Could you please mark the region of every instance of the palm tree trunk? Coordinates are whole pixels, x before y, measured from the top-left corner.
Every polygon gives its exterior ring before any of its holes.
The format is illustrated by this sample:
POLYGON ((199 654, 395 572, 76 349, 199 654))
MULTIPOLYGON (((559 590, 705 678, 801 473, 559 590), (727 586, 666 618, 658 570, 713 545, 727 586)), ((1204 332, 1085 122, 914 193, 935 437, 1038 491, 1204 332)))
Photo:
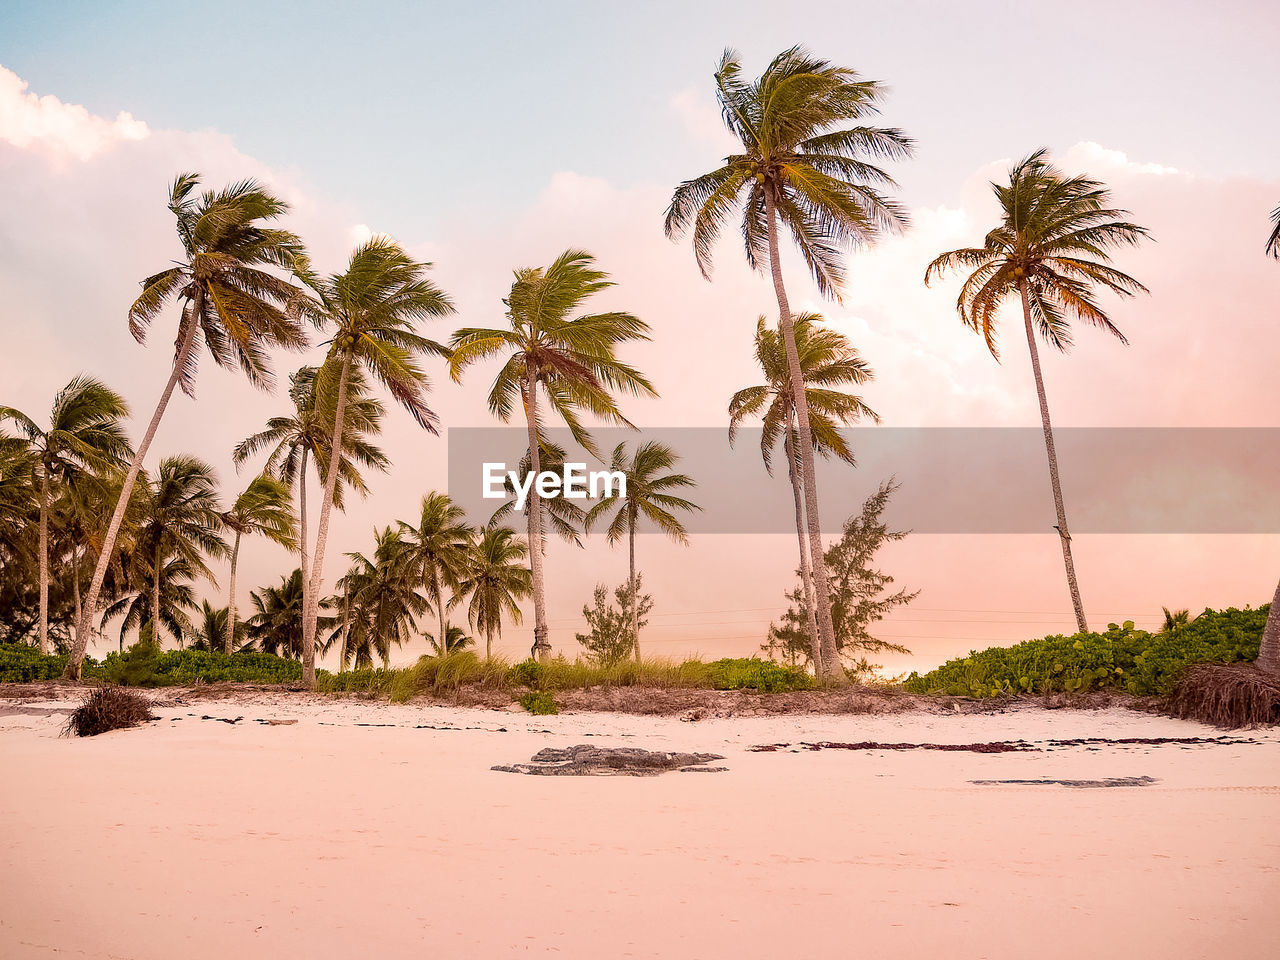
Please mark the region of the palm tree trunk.
POLYGON ((198 290, 185 312, 183 322, 186 329, 182 331, 171 374, 127 473, 98 557, 77 625, 76 638, 63 675, 63 679, 79 681, 90 634, 90 620, 96 611, 107 569, 115 550, 116 541, 145 457, 153 440, 168 404, 184 370, 192 349, 197 328, 196 318, 203 308, 203 292, 198 290))
POLYGON ((300 532, 299 543, 300 565, 304 594, 304 603, 308 585, 307 529, 306 470, 309 450, 304 447, 300 459, 299 488, 299 526, 300 532))
MULTIPOLYGON (((82 607, 79 575, 80 549, 78 546, 73 548, 72 555, 73 566, 72 569, 72 581, 76 624, 78 625, 81 617, 82 607)), ((78 632, 76 636, 73 640, 78 639, 78 632)))
POLYGON ((161 640, 160 631, 162 557, 161 548, 157 545, 153 559, 152 610, 151 624, 152 628, 152 642, 159 647, 161 640))
POLYGON ((629 581, 631 596, 631 625, 635 658, 637 663, 641 662, 639 639, 638 607, 639 603, 635 555, 636 517, 634 511, 629 508, 629 581))
POLYGON ((1079 631, 1086 632, 1088 628, 1076 576, 1071 548, 1071 544, 1060 481, 1054 440, 1032 321, 1028 293, 1025 283, 1020 283, 1020 292, 1024 317, 1024 322, 1040 409, 1053 495, 1057 518, 1057 529, 1061 542, 1068 586, 1079 631))
POLYGON ((38 648, 41 655, 48 654, 48 608, 49 586, 48 537, 48 514, 50 497, 49 466, 45 462, 42 466, 42 479, 40 495, 39 532, 39 611, 38 648))
POLYGON ((438 608, 440 624, 441 650, 441 657, 445 656, 448 652, 447 641, 448 631, 446 605, 442 586, 438 593, 438 608))
POLYGON ((229 584, 229 596, 226 631, 223 651, 227 654, 232 654, 234 647, 234 635, 236 623, 236 610, 235 601, 238 553, 242 534, 237 530, 234 542, 230 565, 229 584))
POLYGON ((1259 669, 1272 674, 1280 674, 1280 583, 1278 583, 1261 640, 1259 653, 1255 664, 1259 669))
POLYGON ((793 494, 803 595, 810 640, 810 644, 815 676, 823 677, 823 665, 821 647, 814 604, 812 575, 805 543, 805 526, 801 486, 795 468, 795 456, 791 416, 789 411, 785 436, 785 451, 788 461, 788 471, 793 494))
POLYGON ((316 689, 315 650, 318 613, 318 595, 320 590, 324 554, 327 541, 329 521, 342 456, 344 421, 348 381, 352 358, 348 352, 344 358, 339 380, 329 466, 326 476, 315 549, 312 559, 312 573, 308 592, 304 599, 303 670, 303 684, 309 689, 316 689))
POLYGON ((530 371, 526 371, 523 389, 526 414, 530 461, 530 465, 534 480, 530 487, 527 515, 530 546, 531 576, 535 613, 535 622, 533 651, 539 660, 545 662, 550 659, 551 646, 549 642, 545 605, 545 585, 542 561, 543 553, 541 514, 541 502, 537 490, 536 479, 540 471, 540 458, 539 439, 536 420, 537 385, 530 371))
POLYGON ((779 309, 780 322, 788 365, 792 399, 796 411, 800 450, 801 472, 812 574, 816 598, 815 610, 822 658, 822 678, 831 681, 840 681, 846 677, 839 662, 831 613, 830 586, 826 571, 820 523, 814 454, 804 382, 795 342, 793 322, 781 272, 775 196, 771 186, 765 191, 771 274, 779 309))
POLYGON ((487 625, 485 630, 486 636, 486 659, 487 661, 492 659, 492 651, 491 653, 493 631, 491 626, 487 625))

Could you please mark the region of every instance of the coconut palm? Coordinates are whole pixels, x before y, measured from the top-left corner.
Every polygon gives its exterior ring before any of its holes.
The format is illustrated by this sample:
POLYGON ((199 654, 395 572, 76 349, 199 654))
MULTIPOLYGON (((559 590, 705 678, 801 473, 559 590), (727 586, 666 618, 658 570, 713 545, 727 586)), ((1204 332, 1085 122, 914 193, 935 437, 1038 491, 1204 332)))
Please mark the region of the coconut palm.
MULTIPOLYGON (((607 540, 612 544, 626 536, 629 550, 629 589, 631 598, 640 596, 635 551, 636 532, 643 518, 668 537, 684 545, 688 544, 687 530, 672 511, 697 512, 701 507, 675 493, 697 485, 688 475, 672 472, 679 458, 669 446, 656 441, 650 441, 638 446, 632 455, 628 456, 625 442, 614 447, 608 469, 625 475, 625 492, 603 497, 587 514, 585 526, 588 531, 612 512, 613 516, 606 529, 607 540)), ((639 603, 631 602, 630 607, 633 648, 637 663, 641 658, 639 644, 639 603)))
POLYGON ((49 515, 55 486, 77 471, 103 472, 123 469, 132 452, 121 422, 129 415, 128 405, 122 397, 97 379, 81 375, 74 378, 55 396, 47 429, 43 429, 30 417, 11 407, 0 406, 0 422, 11 419, 25 436, 38 462, 39 476, 39 623, 38 644, 41 654, 48 653, 49 605, 49 515))
POLYGON ((500 636, 504 617, 509 617, 512 624, 518 625, 523 621, 519 601, 529 596, 532 588, 530 571, 527 565, 528 547, 512 528, 491 523, 481 530, 471 546, 466 571, 460 586, 461 594, 469 597, 468 618, 473 627, 486 637, 486 658, 491 658, 493 636, 500 636))
MULTIPOLYGON (((139 519, 135 539, 134 564, 146 569, 152 604, 149 622, 153 624, 153 641, 161 643, 160 628, 171 625, 161 612, 166 570, 174 569, 185 578, 215 580, 205 558, 219 559, 227 554, 227 546, 220 533, 221 522, 217 500, 217 486, 212 467, 198 458, 182 455, 162 459, 154 480, 146 477, 138 489, 139 519), (169 567, 172 560, 182 560, 182 567, 169 567)), ((179 639, 183 634, 174 630, 179 639)))
POLYGON ((435 416, 424 402, 430 383, 419 362, 426 355, 449 356, 448 348, 415 332, 415 323, 454 312, 450 299, 426 275, 430 265, 413 260, 394 240, 376 236, 355 249, 344 272, 324 277, 309 276, 306 281, 315 294, 304 301, 303 310, 318 323, 333 326, 329 350, 319 374, 318 397, 334 396, 332 438, 334 452, 324 470, 324 486, 311 571, 304 605, 303 682, 310 688, 315 688, 315 644, 324 557, 341 466, 346 456, 347 418, 353 371, 359 369, 373 375, 425 430, 435 433, 435 416))
MULTIPOLYGON (((758 319, 755 340, 755 356, 766 382, 736 392, 729 402, 729 441, 732 446, 743 421, 750 416, 762 418, 761 452, 766 470, 772 476, 772 455, 781 436, 793 495, 803 597, 815 674, 823 675, 812 574, 805 542, 803 491, 798 470, 795 404, 791 401, 790 374, 781 332, 770 328, 762 315, 758 319)), ((874 377, 872 370, 840 332, 821 326, 823 318, 814 312, 795 315, 793 328, 809 416, 810 432, 815 451, 822 456, 835 456, 853 466, 856 458, 838 428, 866 417, 878 423, 880 417, 857 396, 844 392, 842 388, 865 384, 874 377)))
POLYGON ((338 595, 330 601, 331 608, 337 611, 332 639, 340 642, 340 662, 344 670, 354 662, 355 669, 370 668, 376 655, 385 666, 389 661, 390 644, 403 645, 413 634, 414 617, 429 609, 429 600, 419 593, 417 571, 409 553, 409 546, 400 529, 388 527, 382 530, 375 529, 375 548, 371 557, 358 552, 346 554, 353 562, 348 571, 337 583, 338 595))
POLYGON ((1002 213, 1001 222, 987 234, 981 247, 960 248, 940 255, 926 269, 925 284, 949 270, 971 270, 957 299, 957 309, 964 324, 982 335, 992 355, 998 359, 996 324, 999 308, 1010 296, 1019 298, 1043 427, 1053 496, 1068 585, 1079 631, 1088 629, 1073 560, 1052 429, 1036 339, 1036 332, 1052 347, 1065 352, 1071 345, 1070 317, 1095 326, 1128 343, 1093 296, 1098 285, 1126 298, 1147 290, 1140 282, 1108 265, 1112 248, 1134 245, 1148 235, 1145 229, 1124 219, 1129 212, 1111 207, 1110 191, 1098 181, 1082 176, 1067 176, 1051 164, 1042 148, 1011 168, 1008 185, 991 184, 1002 213))
POLYGON ((740 206, 747 261, 755 269, 770 269, 778 305, 782 336, 797 413, 801 477, 824 668, 832 680, 843 675, 837 654, 823 552, 812 438, 790 307, 782 276, 778 221, 788 229, 821 293, 839 298, 843 281, 843 245, 873 241, 883 230, 897 229, 907 221, 904 212, 881 189, 894 186, 892 178, 872 161, 907 157, 912 143, 900 130, 865 124, 877 112, 884 88, 850 70, 816 58, 797 45, 777 55, 757 81, 744 81, 737 53, 727 49, 714 75, 725 126, 742 142, 742 153, 729 156, 721 167, 679 185, 667 210, 664 229, 671 238, 691 229, 695 258, 704 276, 709 278, 714 245, 724 224, 740 206))
POLYGON ((296 272, 306 269, 301 241, 291 233, 264 225, 286 213, 289 206, 252 180, 241 181, 219 190, 195 195, 199 175, 181 174, 170 188, 168 207, 175 217, 178 236, 183 248, 183 261, 143 280, 143 291, 129 310, 129 329, 137 341, 144 342, 148 327, 171 299, 181 301, 172 371, 127 472, 88 589, 74 644, 64 676, 78 681, 89 637, 89 618, 96 607, 119 532, 145 458, 176 386, 193 397, 201 343, 220 367, 239 367, 253 385, 269 390, 274 385, 267 351, 275 345, 300 350, 308 342, 293 308, 296 288, 273 271, 296 272))
MULTIPOLYGON (((302 619, 304 582, 301 569, 297 568, 290 575, 282 577, 280 586, 267 586, 252 592, 250 598, 255 612, 244 623, 246 634, 260 651, 297 660, 302 659, 302 619)), ((322 629, 331 627, 333 618, 321 615, 318 622, 322 629)), ((318 644, 320 653, 327 652, 329 643, 318 644)), ((328 602, 320 604, 323 611, 328 609, 328 602)))
POLYGON ((427 632, 424 636, 434 656, 438 657, 447 656, 453 653, 462 651, 470 646, 474 646, 474 640, 466 635, 461 627, 451 625, 447 629, 445 648, 442 652, 439 642, 433 634, 427 632))
POLYGON ((195 631, 191 615, 197 608, 193 580, 205 574, 181 555, 168 558, 160 568, 158 578, 152 566, 139 563, 132 566, 132 578, 122 586, 120 597, 103 610, 100 627, 105 630, 108 623, 117 617, 123 616, 118 637, 118 648, 123 651, 125 636, 136 631, 140 640, 147 639, 159 646, 161 642, 161 631, 166 628, 181 646, 185 638, 195 631))
MULTIPOLYGON (((594 444, 579 416, 584 411, 606 422, 630 426, 617 405, 614 392, 657 396, 652 386, 640 372, 615 356, 619 343, 647 339, 648 325, 630 313, 614 312, 574 315, 588 299, 612 285, 605 272, 595 269, 592 255, 572 248, 561 254, 549 267, 518 269, 506 303, 508 328, 463 328, 454 333, 451 372, 457 382, 470 364, 492 357, 505 358, 489 392, 489 410, 503 422, 511 420, 519 399, 525 413, 530 469, 535 475, 541 471, 543 421, 538 406, 540 389, 545 392, 550 409, 565 422, 577 442, 594 453, 594 444)), ((528 531, 535 616, 534 649, 543 661, 551 656, 545 605, 542 504, 535 488, 528 501, 528 531)))
MULTIPOLYGON (((572 500, 565 497, 554 497, 540 502, 540 518, 542 526, 542 550, 544 557, 546 552, 546 534, 551 531, 567 542, 581 548, 583 528, 586 512, 572 500)), ((563 475, 567 454, 565 448, 541 436, 539 462, 541 471, 563 475)), ((495 510, 488 521, 489 525, 501 524, 516 509, 517 492, 509 474, 504 480, 503 487, 508 499, 495 510)), ((517 476, 527 477, 532 469, 532 462, 526 447, 517 469, 517 476)), ((522 511, 527 525, 531 501, 535 498, 531 495, 526 498, 522 511)))
POLYGON ((1267 246, 1267 252, 1277 259, 1280 259, 1280 206, 1271 212, 1271 219, 1274 221, 1275 225, 1268 239, 1267 246))
MULTIPOLYGON (((317 367, 305 366, 291 375, 289 395, 295 409, 290 415, 269 418, 265 429, 246 438, 232 452, 237 468, 262 450, 270 450, 262 472, 272 474, 291 487, 297 483, 299 531, 298 544, 301 574, 305 585, 308 576, 307 497, 307 466, 313 462, 322 483, 330 456, 334 397, 317 397, 317 367)), ((363 497, 368 491, 360 468, 386 471, 390 462, 378 447, 365 438, 378 433, 384 409, 380 401, 367 395, 367 382, 360 367, 353 367, 349 375, 344 430, 343 456, 334 495, 334 507, 343 510, 344 488, 353 489, 363 497)))
POLYGON ((465 511, 444 494, 433 492, 423 497, 416 525, 400 521, 399 526, 406 545, 406 556, 428 601, 434 606, 439 621, 439 631, 436 636, 449 637, 447 610, 457 602, 475 531, 465 520, 465 511))
POLYGON ((296 526, 289 486, 265 473, 254 478, 238 497, 230 509, 219 514, 224 527, 234 535, 230 558, 228 613, 226 619, 224 652, 232 653, 234 635, 238 628, 235 600, 237 565, 241 540, 244 535, 260 535, 291 550, 296 546, 296 526))
POLYGON ((210 652, 220 652, 230 653, 243 649, 251 643, 246 639, 247 633, 245 622, 237 622, 233 628, 231 622, 232 615, 229 607, 215 608, 205 599, 201 604, 200 618, 187 638, 189 649, 210 652))

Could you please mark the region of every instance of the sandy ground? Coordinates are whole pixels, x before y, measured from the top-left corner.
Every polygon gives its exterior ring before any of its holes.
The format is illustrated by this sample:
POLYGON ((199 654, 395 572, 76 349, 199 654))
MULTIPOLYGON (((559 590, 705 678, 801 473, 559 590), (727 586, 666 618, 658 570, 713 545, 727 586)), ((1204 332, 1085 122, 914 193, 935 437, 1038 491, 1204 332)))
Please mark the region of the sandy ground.
POLYGON ((1234 744, 1046 746, 1050 739, 1219 736, 1213 729, 1116 708, 1088 711, 1028 708, 978 715, 799 716, 701 720, 580 713, 541 718, 506 711, 342 701, 262 693, 238 700, 181 702, 158 708, 159 722, 82 741, 58 737, 69 701, 0 701, 0 958, 345 958, 561 956, 575 958, 935 957, 980 958, 1271 956, 1280 937, 1280 745, 1278 733, 1242 733, 1234 744), (492 765, 526 761, 541 747, 581 744, 720 753, 728 772, 604 778, 536 777, 490 771, 492 765), (749 750, 751 744, 838 741, 967 743, 1021 739, 1047 747, 1026 753, 749 750), (970 780, 1141 777, 1157 778, 1147 787, 1078 788, 1052 785, 974 785, 970 780))

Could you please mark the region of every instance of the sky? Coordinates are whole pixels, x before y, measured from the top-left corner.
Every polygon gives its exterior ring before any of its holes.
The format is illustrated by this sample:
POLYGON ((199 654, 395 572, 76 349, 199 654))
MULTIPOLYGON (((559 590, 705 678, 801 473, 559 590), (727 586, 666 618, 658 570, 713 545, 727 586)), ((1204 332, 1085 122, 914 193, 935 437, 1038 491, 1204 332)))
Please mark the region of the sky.
MULTIPOLYGON (((626 355, 652 376, 662 398, 627 402, 626 414, 641 427, 722 426, 731 392, 754 381, 750 339, 757 315, 776 312, 770 285, 747 269, 733 242, 719 249, 712 284, 699 277, 689 248, 662 236, 661 214, 677 181, 710 169, 733 147, 720 125, 709 77, 724 46, 738 47, 753 74, 778 50, 797 41, 888 86, 882 120, 916 139, 916 157, 891 167, 913 228, 853 254, 844 303, 822 301, 789 250, 783 260, 793 308, 817 310, 852 340, 877 373, 864 395, 889 426, 1032 426, 1039 422, 1028 361, 1012 326, 999 364, 954 315, 955 283, 922 287, 923 266, 941 250, 978 241, 994 216, 988 185, 1016 158, 1045 145, 1066 169, 1102 178, 1155 238, 1117 264, 1150 287, 1150 297, 1109 305, 1130 346, 1081 330, 1071 354, 1043 356, 1051 409, 1059 426, 1280 426, 1280 390, 1274 378, 1280 265, 1262 255, 1268 212, 1280 202, 1280 136, 1269 95, 1280 9, 1269 3, 986 4, 811 4, 801 27, 765 4, 361 4, 220 3, 216 14, 185 4, 7 2, 0 15, 0 314, 8 346, 0 356, 0 400, 42 417, 57 389, 81 370, 101 376, 130 399, 138 436, 168 373, 171 333, 162 317, 145 348, 130 339, 123 318, 140 280, 178 255, 164 193, 176 172, 198 170, 210 185, 257 176, 294 204, 287 224, 304 237, 321 269, 338 270, 351 247, 374 232, 391 234, 424 260, 458 305, 458 317, 425 331, 443 339, 456 326, 498 323, 513 268, 547 263, 566 247, 586 247, 617 282, 598 306, 631 310, 651 324, 654 338, 626 355)), ((1069 628, 1072 622, 1053 533, 1040 536, 915 535, 884 550, 881 566, 921 597, 881 627, 914 654, 885 661, 890 672, 930 665, 969 649, 1069 628)), ((699 536, 687 548, 648 535, 638 553, 657 602, 645 649, 668 656, 747 654, 758 646, 795 568, 794 537, 699 536)), ((1161 607, 1265 603, 1280 568, 1280 537, 1079 535, 1074 548, 1090 619, 1154 621, 1161 607)), ((214 463, 227 489, 247 480, 230 465, 230 447, 287 404, 204 362, 197 402, 175 399, 149 458, 190 451, 214 463)), ((424 491, 445 485, 447 444, 391 413, 382 443, 396 466, 336 523, 325 572, 340 575, 344 552, 368 547, 373 526, 411 516, 424 491)), ((594 538, 583 551, 552 543, 547 556, 553 645, 570 654, 593 583, 625 577, 625 552, 594 538)), ((483 400, 492 369, 478 368, 458 387, 436 366, 432 402, 446 427, 491 425, 483 400)), ((290 567, 281 549, 256 542, 243 548, 238 605, 290 567)), ((499 646, 513 657, 527 652, 532 612, 499 646)), ((278 356, 279 377, 320 353, 278 356)))

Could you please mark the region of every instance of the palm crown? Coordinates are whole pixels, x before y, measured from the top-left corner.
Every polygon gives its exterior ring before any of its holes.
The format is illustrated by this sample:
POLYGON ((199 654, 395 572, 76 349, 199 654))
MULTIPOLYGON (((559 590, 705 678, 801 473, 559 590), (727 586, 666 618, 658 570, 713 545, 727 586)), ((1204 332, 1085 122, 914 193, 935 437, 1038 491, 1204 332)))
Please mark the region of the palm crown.
POLYGON ((44 469, 50 477, 63 475, 72 470, 100 472, 124 468, 132 451, 121 422, 129 416, 129 406, 120 395, 95 378, 78 375, 56 395, 51 412, 49 429, 43 429, 30 417, 11 407, 0 406, 0 421, 13 420, 39 458, 44 469))
POLYGON ((949 270, 972 270, 960 291, 956 307, 964 323, 982 335, 991 353, 998 358, 995 317, 1004 298, 1025 292, 1030 315, 1043 338, 1061 351, 1071 346, 1069 316, 1109 331, 1123 342, 1128 342, 1093 297, 1093 286, 1100 285, 1125 298, 1147 290, 1140 282, 1106 264, 1112 249, 1136 244, 1147 235, 1146 229, 1124 219, 1129 212, 1110 206, 1110 191, 1099 182, 1084 176, 1067 177, 1049 162, 1042 148, 1011 168, 1008 185, 992 184, 1002 215, 1002 223, 987 234, 982 246, 956 249, 940 255, 926 268, 925 284, 949 270))
POLYGON ((129 328, 136 340, 143 343, 150 323, 172 297, 182 298, 188 303, 180 322, 178 342, 183 344, 191 333, 194 346, 182 361, 181 387, 192 396, 201 340, 220 367, 239 366, 252 383, 265 389, 274 386, 267 351, 272 345, 298 349, 308 345, 297 315, 297 288, 273 271, 302 274, 307 269, 302 243, 293 233, 261 225, 285 214, 289 207, 253 180, 243 180, 220 190, 194 195, 200 177, 185 173, 175 179, 170 191, 169 208, 174 215, 185 261, 144 279, 143 291, 129 310, 129 328))
POLYGON ((532 589, 530 570, 527 565, 528 547, 512 528, 491 524, 481 530, 469 554, 469 560, 460 588, 464 594, 469 594, 468 616, 475 629, 486 636, 487 654, 491 654, 491 637, 500 634, 504 617, 517 625, 523 622, 518 600, 528 597, 532 589))
POLYGON ((249 534, 258 534, 291 549, 295 546, 296 526, 289 489, 282 482, 264 474, 254 478, 237 498, 230 510, 220 513, 221 521, 226 528, 238 536, 249 534))
POLYGON ((626 475, 625 494, 602 498, 587 514, 584 525, 588 531, 612 511, 614 515, 605 531, 609 543, 617 542, 634 529, 642 518, 648 520, 662 532, 679 543, 688 544, 687 531, 672 511, 696 512, 702 510, 700 506, 679 496, 674 492, 696 486, 696 482, 688 475, 672 472, 679 458, 669 446, 656 441, 649 441, 638 446, 629 458, 625 442, 618 444, 613 450, 608 469, 626 475))
POLYGON ((714 245, 726 220, 742 206, 741 229, 749 265, 760 270, 768 263, 770 205, 788 228, 822 294, 838 297, 843 280, 840 245, 872 239, 880 231, 905 225, 906 213, 879 190, 895 185, 893 179, 872 161, 907 157, 913 144, 899 129, 864 125, 862 121, 876 114, 884 88, 847 69, 814 57, 797 45, 778 55, 757 81, 744 81, 737 52, 726 49, 714 76, 724 124, 742 142, 742 153, 730 155, 717 170, 679 184, 667 212, 664 226, 668 236, 678 236, 692 225, 694 253, 703 275, 709 277, 714 245))
MULTIPOLYGON (((810 431, 815 451, 825 455, 831 454, 853 465, 854 455, 838 428, 865 416, 878 423, 880 417, 858 396, 843 392, 842 387, 865 384, 874 377, 871 368, 841 333, 823 325, 821 315, 802 312, 794 317, 794 334, 808 405, 810 431)), ((779 331, 769 327, 763 315, 758 320, 755 341, 756 360, 767 382, 737 391, 730 400, 729 442, 732 446, 744 419, 762 416, 761 452, 767 470, 772 473, 772 454, 784 432, 794 430, 795 405, 791 399, 789 371, 779 331)))

